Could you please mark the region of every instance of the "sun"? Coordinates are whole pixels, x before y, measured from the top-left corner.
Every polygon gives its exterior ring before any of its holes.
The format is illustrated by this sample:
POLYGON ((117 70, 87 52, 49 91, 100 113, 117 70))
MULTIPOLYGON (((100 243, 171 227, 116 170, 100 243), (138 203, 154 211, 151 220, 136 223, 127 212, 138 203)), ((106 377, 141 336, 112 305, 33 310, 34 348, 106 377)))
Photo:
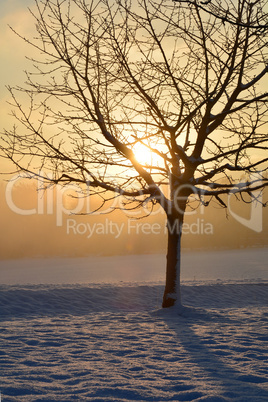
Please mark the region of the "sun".
POLYGON ((144 145, 140 143, 136 143, 133 147, 133 151, 135 155, 136 160, 141 164, 150 166, 154 164, 155 162, 155 155, 149 148, 144 145))

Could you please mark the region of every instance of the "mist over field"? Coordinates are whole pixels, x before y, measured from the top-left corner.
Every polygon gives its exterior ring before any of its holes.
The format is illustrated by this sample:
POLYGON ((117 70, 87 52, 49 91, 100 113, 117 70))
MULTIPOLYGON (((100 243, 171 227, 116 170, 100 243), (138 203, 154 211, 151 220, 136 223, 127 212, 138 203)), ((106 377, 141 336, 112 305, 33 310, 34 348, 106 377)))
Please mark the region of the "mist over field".
MULTIPOLYGON (((31 181, 19 181, 12 188, 11 198, 7 195, 6 188, 7 183, 1 184, 0 189, 1 208, 0 213, 1 230, 0 235, 0 258, 13 258, 49 256, 70 256, 138 254, 165 253, 166 249, 166 224, 164 216, 159 209, 151 215, 142 219, 132 212, 118 211, 108 214, 107 209, 96 214, 79 215, 85 211, 86 202, 91 202, 89 211, 93 211, 100 201, 90 199, 79 201, 68 196, 68 192, 56 194, 55 190, 47 193, 37 192, 35 184, 31 181), (77 202, 83 202, 78 214, 73 213, 77 208, 77 202)), ((262 212, 262 219, 263 227, 260 233, 244 226, 231 215, 230 211, 212 204, 208 207, 199 208, 185 217, 183 236, 183 248, 189 250, 242 248, 249 247, 260 247, 268 245, 268 212, 265 207, 262 212)), ((239 216, 249 219, 252 206, 235 201, 234 197, 230 201, 230 209, 239 216)))

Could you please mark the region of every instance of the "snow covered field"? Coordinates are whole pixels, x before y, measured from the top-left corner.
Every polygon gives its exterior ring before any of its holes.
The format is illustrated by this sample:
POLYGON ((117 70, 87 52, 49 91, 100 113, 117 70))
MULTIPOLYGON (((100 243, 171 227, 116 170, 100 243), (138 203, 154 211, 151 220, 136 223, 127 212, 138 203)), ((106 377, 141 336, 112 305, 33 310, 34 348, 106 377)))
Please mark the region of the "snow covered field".
POLYGON ((0 261, 0 316, 1 320, 0 367, 0 381, 1 401, 104 401, 234 401, 249 402, 268 401, 268 368, 267 364, 268 336, 268 248, 236 251, 185 253, 183 260, 183 281, 182 292, 184 304, 193 308, 187 308, 181 317, 170 309, 160 310, 164 280, 164 256, 140 256, 100 258, 0 261))

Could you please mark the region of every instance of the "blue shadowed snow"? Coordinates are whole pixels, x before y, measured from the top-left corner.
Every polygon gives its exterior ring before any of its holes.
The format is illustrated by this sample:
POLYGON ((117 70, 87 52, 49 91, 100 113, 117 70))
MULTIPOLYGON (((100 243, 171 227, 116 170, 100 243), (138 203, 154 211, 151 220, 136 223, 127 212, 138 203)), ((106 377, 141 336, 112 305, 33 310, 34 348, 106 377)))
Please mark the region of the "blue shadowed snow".
POLYGON ((236 281, 231 278, 224 281, 186 281, 182 287, 183 302, 186 306, 180 315, 173 309, 160 309, 164 282, 107 283, 107 277, 103 276, 103 283, 60 284, 55 280, 65 271, 55 263, 51 284, 4 284, 0 285, 0 361, 1 395, 3 401, 29 402, 34 401, 91 401, 95 402, 152 401, 205 401, 266 402, 268 398, 267 336, 268 332, 268 284, 264 277, 254 281, 236 281))

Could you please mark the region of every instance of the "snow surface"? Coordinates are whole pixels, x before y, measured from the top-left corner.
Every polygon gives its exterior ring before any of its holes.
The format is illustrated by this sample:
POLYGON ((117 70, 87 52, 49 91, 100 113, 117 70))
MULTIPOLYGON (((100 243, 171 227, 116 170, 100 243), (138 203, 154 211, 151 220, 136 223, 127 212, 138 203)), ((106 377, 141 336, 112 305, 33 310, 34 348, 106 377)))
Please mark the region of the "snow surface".
MULTIPOLYGON (((163 283, 165 278, 165 266, 166 256, 162 254, 157 255, 139 255, 108 257, 64 258, 29 259, 13 260, 0 260, 0 284, 61 284, 108 283, 106 284, 125 282, 138 283, 151 282, 155 283, 159 282, 163 283)), ((208 252, 182 252, 181 276, 183 281, 217 281, 240 280, 257 281, 268 280, 268 248, 231 250, 208 252)))
POLYGON ((203 253, 186 253, 182 266, 183 276, 182 297, 185 308, 180 316, 173 309, 160 309, 164 286, 164 256, 140 256, 104 258, 0 261, 0 381, 1 401, 104 401, 208 401, 212 402, 229 401, 253 402, 268 401, 268 320, 268 290, 267 271, 268 249, 203 253))

